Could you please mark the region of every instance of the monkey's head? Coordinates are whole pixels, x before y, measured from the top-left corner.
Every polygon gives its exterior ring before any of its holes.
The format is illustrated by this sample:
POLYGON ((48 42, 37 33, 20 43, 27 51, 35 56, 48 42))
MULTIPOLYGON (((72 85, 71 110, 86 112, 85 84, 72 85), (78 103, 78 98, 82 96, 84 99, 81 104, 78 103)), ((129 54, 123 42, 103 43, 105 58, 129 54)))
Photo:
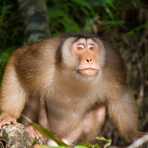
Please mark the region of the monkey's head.
POLYGON ((66 71, 66 69, 70 70, 78 75, 82 77, 94 77, 98 76, 101 72, 102 68, 104 64, 105 54, 105 52, 103 44, 96 35, 86 35, 80 34, 78 35, 74 35, 66 38, 63 42, 61 46, 61 61, 65 68, 66 71))

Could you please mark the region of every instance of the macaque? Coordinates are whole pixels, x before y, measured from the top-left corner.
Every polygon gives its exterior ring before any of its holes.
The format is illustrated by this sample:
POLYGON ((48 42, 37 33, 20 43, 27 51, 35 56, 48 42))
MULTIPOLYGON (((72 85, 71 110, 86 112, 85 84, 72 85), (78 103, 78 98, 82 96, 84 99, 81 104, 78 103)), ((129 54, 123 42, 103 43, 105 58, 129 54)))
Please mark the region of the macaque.
POLYGON ((104 124, 107 115, 109 116, 117 128, 119 132, 127 141, 131 141, 135 139, 139 136, 138 125, 138 119, 136 107, 133 98, 128 89, 126 78, 126 69, 123 60, 118 52, 107 47, 105 45, 96 35, 80 33, 81 34, 74 34, 55 38, 47 39, 31 45, 26 46, 15 51, 7 65, 3 79, 1 91, 1 96, 0 100, 2 113, 0 117, 0 125, 10 121, 16 122, 18 118, 20 118, 21 114, 28 114, 31 119, 56 133, 63 140, 70 144, 77 143, 81 138, 81 141, 93 141, 97 135, 101 132, 101 129, 104 124))

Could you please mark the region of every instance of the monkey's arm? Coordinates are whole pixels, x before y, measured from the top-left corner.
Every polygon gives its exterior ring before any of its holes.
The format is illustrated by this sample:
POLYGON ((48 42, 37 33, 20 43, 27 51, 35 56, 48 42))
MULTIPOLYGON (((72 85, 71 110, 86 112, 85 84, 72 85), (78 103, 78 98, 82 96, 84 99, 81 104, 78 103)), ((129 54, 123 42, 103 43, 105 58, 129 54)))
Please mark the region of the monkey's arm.
POLYGON ((24 107, 26 94, 23 88, 18 79, 18 77, 15 68, 15 60, 13 56, 12 57, 9 62, 7 66, 6 67, 5 74, 4 74, 2 86, 1 91, 0 105, 0 109, 2 113, 2 115, 0 117, 0 121, 12 119, 18 119, 24 107))
POLYGON ((128 88, 127 83, 126 67, 124 62, 120 54, 115 50, 107 50, 106 56, 107 58, 106 62, 106 66, 104 69, 104 79, 106 96, 108 104, 107 103, 108 108, 108 112, 110 117, 114 123, 117 127, 120 133, 126 140, 131 142, 133 140, 139 137, 140 136, 140 132, 138 130, 138 114, 136 104, 133 97, 128 88))
POLYGON ((121 135, 128 141, 135 140, 137 138, 138 138, 140 132, 138 132, 138 116, 135 103, 132 96, 128 91, 128 90, 122 88, 122 90, 119 90, 120 86, 117 90, 111 93, 114 93, 111 98, 108 99, 108 111, 111 118, 117 127, 121 135))

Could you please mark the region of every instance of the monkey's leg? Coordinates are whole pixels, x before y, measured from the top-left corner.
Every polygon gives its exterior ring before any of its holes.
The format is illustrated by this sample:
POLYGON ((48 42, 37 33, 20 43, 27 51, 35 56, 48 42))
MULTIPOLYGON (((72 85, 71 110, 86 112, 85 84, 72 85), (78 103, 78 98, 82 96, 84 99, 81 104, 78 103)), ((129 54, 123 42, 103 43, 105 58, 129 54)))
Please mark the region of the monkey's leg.
POLYGON ((81 137, 82 141, 85 140, 88 142, 94 141, 99 133, 101 132, 102 127, 103 127, 106 115, 106 110, 105 106, 101 105, 103 106, 99 106, 94 110, 90 111, 85 117, 82 125, 83 129, 82 138, 81 137))
POLYGON ((1 95, 0 102, 1 107, 0 108, 2 113, 0 117, 0 126, 2 126, 4 124, 12 121, 13 122, 17 120, 19 118, 22 111, 24 107, 26 94, 22 86, 21 85, 16 72, 15 70, 13 57, 10 61, 11 62, 7 65, 3 80, 1 91, 1 95))
POLYGON ((22 112, 24 118, 21 119, 21 121, 26 127, 26 129, 29 134, 32 138, 36 138, 38 139, 43 138, 42 136, 37 129, 36 129, 32 126, 32 122, 37 123, 44 127, 44 128, 48 128, 48 126, 47 113, 45 109, 46 107, 44 103, 43 105, 44 99, 42 98, 40 98, 36 95, 30 95, 28 101, 26 101, 25 109, 23 110, 23 114, 22 112), (30 122, 25 118, 27 117, 30 121, 30 122))
POLYGON ((98 106, 98 107, 92 110, 87 113, 86 114, 82 120, 79 124, 75 129, 75 130, 70 133, 61 139, 64 141, 64 142, 70 145, 71 145, 81 142, 90 142, 94 141, 96 137, 100 131, 104 123, 106 114, 106 110, 105 106, 98 106))

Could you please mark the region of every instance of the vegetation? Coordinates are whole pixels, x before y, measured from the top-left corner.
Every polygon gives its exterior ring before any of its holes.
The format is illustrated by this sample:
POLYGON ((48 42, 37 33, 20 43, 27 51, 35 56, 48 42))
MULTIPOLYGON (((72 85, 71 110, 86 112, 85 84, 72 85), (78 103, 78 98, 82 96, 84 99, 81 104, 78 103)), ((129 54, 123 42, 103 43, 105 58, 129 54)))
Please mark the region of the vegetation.
MULTIPOLYGON (((101 24, 102 22, 105 27, 105 29, 111 29, 115 27, 122 27, 122 28, 126 27, 127 31, 133 31, 142 29, 144 24, 140 24, 139 22, 136 22, 136 18, 133 20, 129 21, 124 19, 123 16, 126 10, 134 9, 135 11, 141 8, 145 5, 143 1, 137 0, 133 0, 129 1, 127 0, 123 1, 115 0, 80 0, 82 1, 76 0, 53 0, 47 1, 49 20, 49 25, 51 32, 53 35, 58 34, 62 32, 69 32, 88 31, 92 31, 92 27, 97 19, 99 19, 101 24)), ((14 1, 8 0, 0 0, 0 48, 4 49, 9 47, 16 47, 20 45, 23 41, 23 31, 24 29, 23 24, 23 20, 19 14, 18 6, 17 1, 13 0, 14 1)))

